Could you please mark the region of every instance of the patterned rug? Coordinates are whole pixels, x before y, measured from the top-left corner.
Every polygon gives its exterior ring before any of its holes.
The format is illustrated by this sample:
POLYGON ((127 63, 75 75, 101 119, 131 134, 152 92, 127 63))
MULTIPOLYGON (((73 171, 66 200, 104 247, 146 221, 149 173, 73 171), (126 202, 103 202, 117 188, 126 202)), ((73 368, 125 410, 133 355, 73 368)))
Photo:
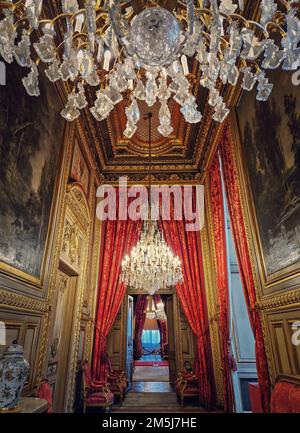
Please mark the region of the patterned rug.
POLYGON ((142 381, 147 382, 169 382, 169 370, 168 366, 154 366, 156 367, 150 366, 134 366, 133 382, 138 382, 142 381))

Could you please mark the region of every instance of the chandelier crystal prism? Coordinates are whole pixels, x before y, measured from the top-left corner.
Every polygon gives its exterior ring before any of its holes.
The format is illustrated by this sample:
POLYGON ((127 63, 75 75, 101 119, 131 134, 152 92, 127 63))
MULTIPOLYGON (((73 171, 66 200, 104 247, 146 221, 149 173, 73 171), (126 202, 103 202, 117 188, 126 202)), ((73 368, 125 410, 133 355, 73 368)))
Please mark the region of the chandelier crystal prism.
POLYGON ((257 0, 260 10, 258 21, 247 20, 243 15, 245 0, 192 0, 164 1, 161 8, 159 0, 146 2, 143 9, 137 0, 62 0, 55 3, 55 8, 48 8, 50 0, 0 0, 0 57, 8 63, 15 61, 26 70, 22 83, 30 96, 39 96, 39 74, 44 72, 50 82, 63 81, 69 94, 62 116, 71 122, 80 116, 80 110, 87 106, 86 87, 95 87, 96 98, 90 111, 97 121, 105 120, 117 104, 124 98, 127 105, 126 114, 127 122, 124 134, 129 140, 136 131, 140 116, 138 101, 144 101, 151 108, 156 102, 160 103, 158 132, 164 136, 172 135, 171 114, 168 105, 171 97, 181 106, 180 110, 187 123, 199 123, 203 115, 198 109, 195 93, 195 82, 209 90, 209 103, 214 121, 223 122, 229 112, 223 97, 222 88, 229 84, 233 86, 240 82, 243 89, 250 91, 257 85, 257 101, 267 101, 273 87, 265 72, 281 67, 288 72, 300 68, 300 39, 299 0, 257 0), (195 60, 198 64, 195 74, 191 73, 195 60), (50 10, 56 10, 58 15, 52 16, 50 10))

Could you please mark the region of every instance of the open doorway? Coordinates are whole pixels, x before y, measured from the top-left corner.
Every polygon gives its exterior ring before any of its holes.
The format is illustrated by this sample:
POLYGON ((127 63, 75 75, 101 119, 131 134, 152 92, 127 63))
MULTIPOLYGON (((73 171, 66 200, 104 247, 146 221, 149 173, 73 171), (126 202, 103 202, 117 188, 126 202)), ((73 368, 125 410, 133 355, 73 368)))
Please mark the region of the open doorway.
POLYGON ((232 368, 232 381, 236 412, 251 412, 251 406, 249 392, 249 383, 257 384, 257 374, 255 350, 255 342, 249 319, 245 298, 240 275, 228 211, 225 190, 223 181, 224 212, 226 229, 227 259, 228 272, 230 320, 230 344, 233 357, 232 368))
POLYGON ((133 342, 134 352, 134 367, 133 382, 169 382, 168 340, 168 319, 165 304, 166 300, 163 295, 145 296, 147 295, 139 295, 135 297, 135 303, 133 323, 134 327, 134 338, 133 342))

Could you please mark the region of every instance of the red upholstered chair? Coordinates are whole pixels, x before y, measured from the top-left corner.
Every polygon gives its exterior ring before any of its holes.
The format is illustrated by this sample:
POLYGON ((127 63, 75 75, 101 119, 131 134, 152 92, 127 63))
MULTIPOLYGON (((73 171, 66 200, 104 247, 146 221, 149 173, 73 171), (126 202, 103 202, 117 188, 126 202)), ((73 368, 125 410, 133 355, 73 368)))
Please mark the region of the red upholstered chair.
POLYGON ((194 371, 189 371, 185 370, 185 371, 180 372, 177 379, 175 383, 175 389, 178 397, 182 406, 184 405, 184 399, 187 398, 195 397, 199 398, 199 377, 192 372, 194 371))
POLYGON ((115 370, 112 368, 110 360, 107 354, 103 354, 103 363, 106 363, 107 369, 107 381, 110 389, 113 393, 114 395, 119 397, 120 401, 122 401, 125 395, 128 385, 128 381, 126 377, 125 372, 121 370, 115 370))
POLYGON ((128 384, 128 380, 124 371, 120 369, 113 369, 109 357, 107 358, 108 372, 108 376, 111 377, 117 377, 119 378, 121 382, 123 382, 127 389, 128 384))
POLYGON ((300 413, 300 377, 283 376, 279 376, 274 387, 273 391, 271 395, 271 413, 300 413))
POLYGON ((83 382, 83 388, 84 410, 85 413, 88 408, 103 408, 107 411, 109 411, 114 401, 114 396, 109 387, 106 381, 96 381, 92 380, 91 375, 89 364, 86 360, 83 366, 83 376, 82 374, 83 382))
POLYGON ((47 413, 53 413, 52 402, 53 404, 52 393, 52 389, 47 379, 44 379, 39 385, 36 393, 36 397, 39 398, 46 400, 48 402, 48 406, 47 413))
POLYGON ((249 396, 251 404, 251 409, 253 413, 261 413, 263 412, 261 398, 261 394, 258 382, 249 382, 248 386, 249 390, 249 396))

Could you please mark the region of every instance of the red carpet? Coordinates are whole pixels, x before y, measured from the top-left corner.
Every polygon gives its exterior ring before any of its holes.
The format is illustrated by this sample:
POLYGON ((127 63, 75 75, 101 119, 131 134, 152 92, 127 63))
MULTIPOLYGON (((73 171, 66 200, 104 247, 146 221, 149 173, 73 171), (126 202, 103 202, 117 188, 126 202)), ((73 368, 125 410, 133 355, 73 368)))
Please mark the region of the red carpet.
POLYGON ((168 361, 133 361, 135 362, 135 366, 168 366, 168 361))

